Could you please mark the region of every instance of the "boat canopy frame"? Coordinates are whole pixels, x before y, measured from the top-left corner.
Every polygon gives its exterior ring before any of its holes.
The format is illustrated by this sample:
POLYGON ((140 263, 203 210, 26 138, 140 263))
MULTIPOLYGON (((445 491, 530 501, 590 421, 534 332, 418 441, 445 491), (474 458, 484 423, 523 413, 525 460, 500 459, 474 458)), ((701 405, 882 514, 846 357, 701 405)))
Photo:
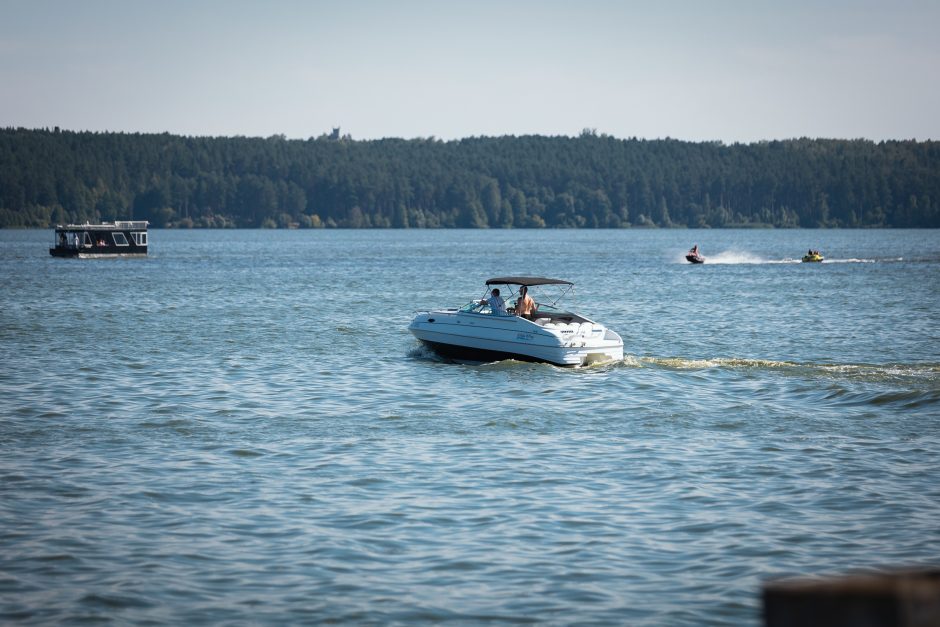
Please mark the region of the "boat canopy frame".
POLYGON ((556 307, 557 303, 566 297, 574 289, 574 283, 566 280, 542 277, 520 276, 508 276, 488 279, 485 283, 487 288, 493 285, 504 285, 509 286, 511 292, 510 296, 515 296, 516 291, 512 289, 513 286, 528 287, 551 285, 563 286, 559 295, 551 301, 551 306, 556 307))
POLYGON ((574 286, 572 282, 564 280, 538 277, 509 276, 511 277, 500 277, 488 279, 486 285, 502 284, 505 285, 516 285, 529 287, 539 285, 565 285, 574 286))

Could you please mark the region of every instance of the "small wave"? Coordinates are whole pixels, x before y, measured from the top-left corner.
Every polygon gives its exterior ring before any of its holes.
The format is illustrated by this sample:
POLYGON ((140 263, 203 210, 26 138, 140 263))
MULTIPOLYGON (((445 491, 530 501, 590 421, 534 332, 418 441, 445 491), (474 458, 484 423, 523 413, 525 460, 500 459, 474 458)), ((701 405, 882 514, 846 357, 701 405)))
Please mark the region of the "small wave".
POLYGON ((423 344, 417 344, 408 350, 407 357, 411 359, 426 361, 444 362, 445 360, 431 349, 423 344))
POLYGON ((937 405, 940 400, 940 390, 900 390, 880 393, 861 393, 849 394, 841 400, 841 404, 850 405, 871 405, 889 407, 896 407, 908 410, 913 410, 937 405))
POLYGON ((91 593, 83 597, 79 602, 81 605, 102 608, 109 610, 113 610, 133 608, 148 608, 153 606, 152 602, 138 595, 124 594, 107 594, 91 593))
POLYGON ((233 449, 228 452, 235 457, 248 458, 260 457, 264 455, 262 452, 253 450, 245 449, 233 449))

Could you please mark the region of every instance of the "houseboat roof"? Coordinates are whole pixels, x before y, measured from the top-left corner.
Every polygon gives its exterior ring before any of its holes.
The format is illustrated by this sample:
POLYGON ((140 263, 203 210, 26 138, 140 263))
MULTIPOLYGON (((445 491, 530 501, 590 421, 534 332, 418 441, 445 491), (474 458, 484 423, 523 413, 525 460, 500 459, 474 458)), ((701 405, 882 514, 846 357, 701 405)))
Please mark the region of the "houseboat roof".
POLYGON ((111 223, 91 224, 87 222, 83 224, 56 225, 56 231, 83 230, 146 230, 149 223, 148 221, 116 221, 111 223))

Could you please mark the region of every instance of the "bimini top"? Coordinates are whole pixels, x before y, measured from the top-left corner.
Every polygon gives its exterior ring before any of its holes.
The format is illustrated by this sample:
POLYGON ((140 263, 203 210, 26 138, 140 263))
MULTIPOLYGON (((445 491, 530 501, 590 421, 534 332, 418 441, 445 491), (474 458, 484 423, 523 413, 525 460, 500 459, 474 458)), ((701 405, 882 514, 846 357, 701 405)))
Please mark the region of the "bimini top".
POLYGON ((575 285, 571 282, 557 279, 537 277, 524 277, 515 276, 511 277, 500 277, 488 279, 486 285, 500 284, 503 285, 520 285, 525 286, 550 285, 575 285))

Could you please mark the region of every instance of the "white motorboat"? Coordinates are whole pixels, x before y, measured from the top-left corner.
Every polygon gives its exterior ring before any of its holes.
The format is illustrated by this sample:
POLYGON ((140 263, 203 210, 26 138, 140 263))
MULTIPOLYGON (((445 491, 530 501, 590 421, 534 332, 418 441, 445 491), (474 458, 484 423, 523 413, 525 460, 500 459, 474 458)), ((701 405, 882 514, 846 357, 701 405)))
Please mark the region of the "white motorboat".
POLYGON ((507 359, 547 362, 561 366, 578 366, 623 359, 623 341, 617 333, 579 314, 561 309, 556 304, 575 286, 569 281, 537 277, 499 277, 486 280, 487 294, 494 285, 508 287, 506 300, 507 314, 494 313, 485 299, 472 301, 458 309, 444 309, 418 312, 408 327, 414 336, 442 356, 463 360, 486 362, 507 359), (535 312, 527 317, 515 316, 515 305, 523 285, 535 301, 535 312), (551 289, 560 293, 553 300, 548 293, 551 289))

